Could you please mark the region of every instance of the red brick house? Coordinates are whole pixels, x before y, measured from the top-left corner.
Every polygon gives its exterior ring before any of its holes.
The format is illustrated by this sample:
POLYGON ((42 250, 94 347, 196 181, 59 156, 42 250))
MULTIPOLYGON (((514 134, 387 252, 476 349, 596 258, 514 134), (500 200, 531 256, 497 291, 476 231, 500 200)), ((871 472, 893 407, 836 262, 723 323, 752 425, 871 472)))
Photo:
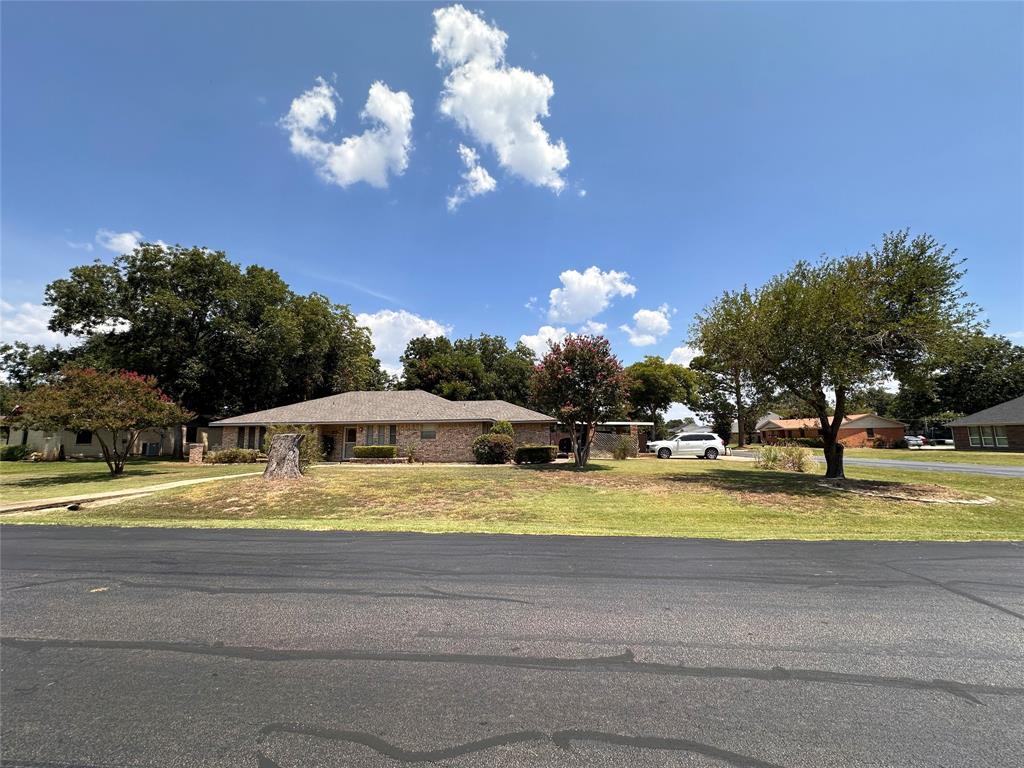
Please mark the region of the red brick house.
MULTIPOLYGON (((872 447, 877 439, 884 439, 888 445, 904 438, 906 425, 902 422, 870 413, 865 414, 850 414, 845 417, 838 432, 838 441, 846 447, 872 447)), ((771 419, 759 425, 759 434, 763 443, 773 443, 801 438, 819 438, 821 433, 820 422, 817 418, 800 418, 798 419, 771 419)))
POLYGON ((989 450, 1024 451, 1024 396, 1023 396, 955 420, 947 424, 952 430, 955 448, 959 450, 989 450))
POLYGON ((407 456, 412 449, 417 460, 445 462, 473 462, 472 441, 481 434, 488 432, 496 421, 509 421, 513 426, 515 444, 549 444, 552 428, 556 420, 541 413, 503 401, 451 401, 420 390, 407 391, 354 391, 223 419, 210 423, 209 446, 212 450, 231 447, 261 448, 267 427, 274 425, 312 425, 326 449, 328 461, 351 459, 356 445, 395 445, 399 456, 407 456))

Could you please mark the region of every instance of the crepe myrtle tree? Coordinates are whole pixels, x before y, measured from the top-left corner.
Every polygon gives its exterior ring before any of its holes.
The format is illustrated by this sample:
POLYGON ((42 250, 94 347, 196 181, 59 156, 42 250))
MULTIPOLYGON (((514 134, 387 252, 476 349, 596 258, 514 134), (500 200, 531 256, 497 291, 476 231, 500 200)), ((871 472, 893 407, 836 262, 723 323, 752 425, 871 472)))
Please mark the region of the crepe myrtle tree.
POLYGON ((121 474, 142 430, 149 428, 169 428, 189 420, 193 415, 180 407, 158 389, 154 378, 127 371, 107 373, 90 368, 69 368, 62 370, 55 379, 28 392, 21 400, 16 419, 26 427, 52 430, 91 431, 98 438, 105 461, 112 475, 121 474))
POLYGON ((860 254, 841 258, 823 257, 815 264, 800 260, 789 272, 775 276, 759 289, 727 292, 696 318, 690 341, 712 359, 741 358, 753 376, 791 396, 819 420, 829 478, 844 478, 843 447, 837 436, 851 399, 889 377, 904 381, 915 376, 979 326, 976 306, 967 301, 961 286, 963 260, 926 233, 912 237, 906 229, 885 234, 880 245, 860 254))
POLYGON ((628 392, 625 374, 621 362, 611 353, 609 341, 601 336, 569 336, 559 343, 552 343, 548 351, 535 367, 532 382, 534 400, 540 409, 553 415, 569 429, 576 466, 582 468, 587 464, 597 424, 610 418, 620 416, 628 405, 628 392))

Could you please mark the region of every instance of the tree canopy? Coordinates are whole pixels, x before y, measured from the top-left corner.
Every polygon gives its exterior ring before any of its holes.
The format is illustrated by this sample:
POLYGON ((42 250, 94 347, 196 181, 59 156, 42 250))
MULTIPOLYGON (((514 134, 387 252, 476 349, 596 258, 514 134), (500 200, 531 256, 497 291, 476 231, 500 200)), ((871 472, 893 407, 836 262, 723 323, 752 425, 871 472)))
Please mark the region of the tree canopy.
POLYGON ((166 428, 178 426, 193 416, 177 405, 157 388, 154 378, 127 371, 105 373, 89 368, 72 368, 68 367, 50 382, 40 385, 22 395, 14 421, 26 427, 48 430, 92 431, 99 441, 104 458, 112 474, 121 474, 141 431, 148 428, 166 428))
POLYGON ((409 341, 405 351, 400 359, 403 365, 402 387, 408 389, 421 389, 452 400, 485 400, 498 399, 525 406, 530 403, 530 382, 534 364, 532 351, 520 342, 511 349, 504 337, 483 334, 479 336, 453 340, 443 336, 415 338, 409 341))
POLYGON ((348 306, 333 303, 320 294, 296 295, 274 270, 252 265, 244 268, 228 259, 225 253, 204 248, 144 244, 106 264, 99 261, 72 268, 69 275, 46 286, 46 304, 53 308, 50 329, 84 337, 84 344, 72 351, 76 361, 105 369, 128 369, 156 377, 164 391, 198 413, 211 415, 260 409, 349 390, 382 388, 387 379, 374 355, 368 329, 359 326, 348 306))
POLYGON ((960 282, 964 274, 961 259, 926 233, 912 238, 906 229, 886 234, 880 244, 861 254, 842 258, 823 257, 818 263, 798 262, 789 272, 772 278, 762 288, 726 293, 697 318, 692 339, 708 356, 726 358, 738 351, 754 376, 800 400, 819 419, 827 464, 826 477, 843 477, 842 446, 836 437, 851 398, 889 377, 906 381, 932 357, 953 347, 964 334, 977 328, 977 308, 966 300, 960 282), (834 392, 834 407, 830 414, 829 391, 834 392))
POLYGON ((662 427, 662 414, 674 403, 689 403, 695 395, 696 376, 685 366, 666 362, 661 356, 645 356, 643 360, 636 362, 625 368, 626 382, 629 400, 630 417, 639 420, 649 420, 654 422, 656 431, 662 427))
POLYGON ((594 433, 598 423, 620 416, 628 406, 626 379, 621 363, 612 353, 607 339, 602 336, 568 336, 562 342, 552 344, 548 352, 536 367, 532 382, 534 399, 542 411, 555 416, 569 430, 576 464, 580 468, 587 464, 594 433))

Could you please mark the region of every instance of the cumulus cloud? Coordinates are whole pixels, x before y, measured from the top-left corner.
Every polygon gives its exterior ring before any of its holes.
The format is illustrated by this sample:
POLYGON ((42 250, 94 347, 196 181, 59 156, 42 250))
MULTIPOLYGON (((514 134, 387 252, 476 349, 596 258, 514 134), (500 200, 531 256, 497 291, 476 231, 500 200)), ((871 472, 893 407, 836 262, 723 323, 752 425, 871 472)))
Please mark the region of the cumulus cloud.
POLYGON ((691 361, 700 354, 700 350, 690 346, 684 345, 673 348, 668 358, 667 362, 689 367, 691 361))
POLYGON ((96 231, 95 241, 100 247, 118 254, 122 254, 131 252, 143 241, 144 237, 142 233, 138 231, 115 232, 111 230, 102 228, 96 231))
POLYGON ((335 122, 337 114, 336 102, 342 101, 334 88, 319 76, 314 86, 294 99, 287 115, 280 122, 289 133, 291 152, 310 161, 320 178, 344 188, 358 182, 365 182, 377 188, 387 188, 390 175, 401 175, 407 167, 411 143, 412 124, 414 115, 411 96, 403 91, 393 91, 379 80, 370 87, 368 97, 360 118, 372 126, 360 134, 346 137, 338 144, 327 140, 324 134, 335 122))
POLYGON ((664 304, 656 309, 640 309, 633 315, 634 325, 625 324, 619 328, 628 334, 630 343, 635 346, 646 346, 653 345, 672 329, 669 319, 670 311, 669 306, 664 304))
POLYGON ((447 71, 440 106, 441 112, 453 120, 478 143, 494 151, 503 169, 533 185, 559 192, 566 186, 561 173, 569 164, 568 151, 563 140, 552 141, 539 119, 549 116, 548 104, 554 93, 553 82, 547 77, 505 63, 506 32, 485 21, 482 16, 457 5, 434 10, 435 31, 431 44, 440 68, 447 71))
POLYGON ((549 297, 548 319, 553 322, 573 323, 586 321, 598 314, 609 306, 613 297, 620 296, 633 296, 637 289, 631 284, 627 273, 610 270, 606 272, 592 265, 583 272, 572 270, 563 271, 559 277, 562 286, 551 290, 549 297))
POLYGON ((462 175, 463 182, 447 200, 448 211, 454 211, 464 202, 470 198, 486 194, 496 189, 496 182, 486 169, 479 164, 479 155, 475 150, 460 143, 458 150, 460 157, 466 169, 462 175))
POLYGON ((557 343, 563 340, 568 334, 566 327, 556 327, 549 325, 544 325, 539 328, 536 334, 525 334, 520 336, 519 340, 533 351, 536 357, 543 357, 547 352, 549 348, 549 343, 557 343))
POLYGON ((405 310, 381 310, 375 313, 362 313, 355 315, 358 324, 369 328, 377 357, 386 371, 392 374, 399 374, 402 369, 399 359, 411 339, 426 335, 432 337, 448 335, 453 328, 433 320, 421 317, 405 310))
POLYGON ((57 345, 75 341, 73 337, 51 331, 47 328, 52 312, 49 307, 28 302, 24 302, 16 305, 0 300, 0 338, 5 344, 20 341, 33 345, 40 344, 47 346, 57 345))
POLYGON ((583 325, 580 329, 580 333, 591 335, 602 335, 607 328, 607 324, 591 320, 583 324, 583 325))

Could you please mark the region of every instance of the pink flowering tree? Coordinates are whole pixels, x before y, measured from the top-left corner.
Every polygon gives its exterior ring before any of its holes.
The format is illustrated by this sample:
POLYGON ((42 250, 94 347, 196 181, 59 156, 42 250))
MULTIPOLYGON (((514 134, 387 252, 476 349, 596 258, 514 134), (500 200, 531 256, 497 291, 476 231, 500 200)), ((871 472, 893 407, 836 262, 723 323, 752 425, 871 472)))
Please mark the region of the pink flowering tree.
POLYGON ((17 421, 26 427, 50 430, 92 431, 100 443, 104 458, 113 476, 121 474, 142 430, 149 428, 159 429, 179 425, 191 418, 191 414, 173 402, 157 388, 155 379, 128 371, 108 373, 89 368, 65 368, 52 382, 38 386, 21 399, 16 416, 17 421))
POLYGON ((554 343, 535 369, 532 382, 535 403, 544 411, 558 418, 570 433, 576 467, 586 467, 597 423, 620 416, 626 407, 628 399, 626 379, 622 365, 612 353, 607 339, 601 336, 568 336, 562 343, 554 343))

